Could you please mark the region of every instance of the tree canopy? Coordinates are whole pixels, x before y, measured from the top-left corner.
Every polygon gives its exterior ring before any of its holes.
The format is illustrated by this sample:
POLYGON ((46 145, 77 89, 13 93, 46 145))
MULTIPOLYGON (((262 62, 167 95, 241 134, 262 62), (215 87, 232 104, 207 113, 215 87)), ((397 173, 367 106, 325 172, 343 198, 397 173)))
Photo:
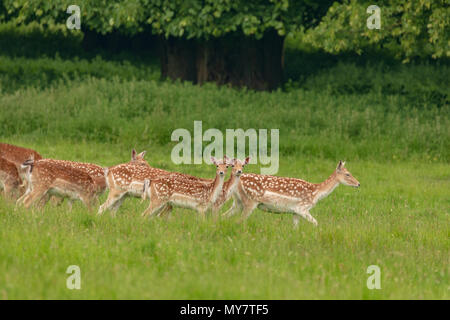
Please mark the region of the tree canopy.
MULTIPOLYGON (((117 30, 125 33, 134 34, 142 31, 150 27, 153 33, 166 36, 205 39, 222 36, 234 32, 241 32, 245 35, 261 38, 266 30, 275 28, 280 36, 304 26, 309 26, 319 22, 333 1, 327 0, 216 0, 78 0, 77 4, 81 9, 82 29, 89 29, 104 34, 117 30)), ((74 2, 66 0, 3 0, 6 13, 4 18, 20 23, 35 21, 44 24, 53 24, 64 23, 68 16, 65 9, 74 2)))
POLYGON ((347 0, 343 3, 334 3, 329 9, 326 15, 317 27, 307 31, 305 39, 315 46, 332 53, 338 53, 344 51, 352 51, 361 52, 363 48, 370 46, 376 46, 384 48, 394 53, 406 62, 415 57, 430 57, 435 58, 450 57, 450 7, 447 0, 412 0, 406 1, 392 0, 376 1, 381 13, 381 26, 380 30, 367 28, 366 22, 369 15, 365 10, 374 2, 366 1, 347 0))

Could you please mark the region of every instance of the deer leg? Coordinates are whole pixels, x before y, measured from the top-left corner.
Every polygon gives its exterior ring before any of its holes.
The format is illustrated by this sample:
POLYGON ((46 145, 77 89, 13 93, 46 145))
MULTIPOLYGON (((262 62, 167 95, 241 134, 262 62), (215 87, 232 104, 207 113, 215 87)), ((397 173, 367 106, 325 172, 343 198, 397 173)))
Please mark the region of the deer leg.
POLYGON ((24 205, 27 209, 37 201, 39 200, 40 201, 45 195, 48 189, 43 187, 41 188, 35 188, 24 200, 24 205))
POLYGON ((14 185, 8 184, 10 183, 5 183, 4 188, 4 193, 5 199, 10 200, 14 200, 14 198, 15 190, 14 185))
POLYGON ((124 201, 126 197, 125 198, 125 194, 124 194, 112 205, 111 209, 113 216, 115 216, 119 208, 120 208, 124 201))
POLYGON ((200 215, 202 221, 205 221, 206 219, 206 211, 208 211, 204 208, 200 208, 199 210, 198 208, 198 211, 200 215))
POLYGON ((148 217, 150 218, 156 215, 167 206, 167 203, 154 199, 156 200, 152 200, 148 208, 142 213, 142 217, 150 216, 148 217))
POLYGON ((61 206, 64 200, 64 198, 53 195, 50 197, 50 201, 53 206, 57 207, 61 206))
POLYGON ((51 197, 50 196, 48 193, 45 193, 39 201, 38 203, 38 207, 40 210, 43 209, 46 204, 47 204, 51 197))
POLYGON ((316 220, 309 212, 310 211, 306 209, 297 208, 295 209, 294 224, 295 228, 298 224, 299 216, 303 217, 303 218, 317 226, 318 224, 316 220))
POLYGON ((233 203, 231 208, 226 211, 223 215, 225 217, 230 217, 234 215, 239 211, 243 211, 243 207, 242 203, 237 197, 233 196, 233 203))
POLYGON ((251 214, 256 208, 258 204, 258 202, 249 200, 245 203, 244 204, 243 208, 243 212, 240 222, 242 222, 248 219, 251 214))
POLYGON ((158 215, 158 217, 163 217, 167 218, 169 217, 171 212, 173 208, 171 205, 167 205, 158 215))
POLYGON ((89 195, 89 194, 87 195, 82 195, 80 196, 81 200, 83 203, 87 208, 89 212, 92 212, 92 208, 95 200, 95 197, 93 195, 89 195))
POLYGON ((68 207, 69 212, 71 212, 73 208, 73 201, 72 199, 68 199, 67 205, 68 207))
MULTIPOLYGON (((99 215, 103 214, 103 212, 110 209, 115 206, 117 202, 123 198, 125 194, 126 193, 118 190, 110 189, 110 191, 108 195, 108 197, 104 204, 99 207, 98 214, 99 215)), ((119 207, 120 205, 122 203, 119 203, 119 207)), ((116 211, 119 208, 117 207, 116 211)))
POLYGON ((24 200, 31 192, 32 191, 31 188, 27 188, 25 192, 22 196, 17 199, 16 204, 16 209, 19 205, 23 204, 24 200))

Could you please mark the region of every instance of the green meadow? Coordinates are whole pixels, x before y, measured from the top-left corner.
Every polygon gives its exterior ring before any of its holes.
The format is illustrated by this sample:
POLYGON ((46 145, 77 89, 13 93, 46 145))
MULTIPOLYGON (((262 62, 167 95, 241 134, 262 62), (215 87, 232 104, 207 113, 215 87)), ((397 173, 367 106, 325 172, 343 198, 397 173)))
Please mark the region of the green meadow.
MULTIPOLYGON (((286 84, 275 92, 258 92, 208 84, 202 86, 160 80, 157 58, 126 52, 110 54, 100 51, 87 54, 80 51, 76 41, 58 31, 43 35, 37 30, 18 30, 3 26, 0 30, 0 141, 33 148, 46 157, 96 163, 105 167, 128 161, 132 148, 148 151, 146 158, 152 166, 212 178, 216 170, 210 165, 175 165, 171 160, 171 133, 182 127, 193 133, 193 122, 201 119, 204 129, 280 129, 280 166, 277 175, 301 178, 313 182, 322 182, 333 172, 339 160, 346 160, 348 169, 362 185, 357 189, 342 185, 310 211, 320 225, 316 227, 304 220, 294 230, 291 215, 255 211, 245 223, 239 223, 239 218, 200 221, 194 212, 177 208, 169 218, 142 219, 140 215, 148 204, 136 199, 127 200, 114 218, 108 213, 100 217, 78 204, 70 212, 64 203, 60 208, 49 205, 41 211, 15 210, 13 203, 0 199, 0 299, 445 299, 449 299, 450 151, 449 65, 443 62, 417 62, 406 64, 375 54, 333 56, 300 48, 293 39, 288 39, 286 57, 286 84), (81 268, 81 290, 68 290, 66 268, 75 264, 81 268), (381 273, 381 289, 369 290, 367 267, 379 265, 381 273)), ((260 173, 260 164, 246 167, 246 172, 260 173)))

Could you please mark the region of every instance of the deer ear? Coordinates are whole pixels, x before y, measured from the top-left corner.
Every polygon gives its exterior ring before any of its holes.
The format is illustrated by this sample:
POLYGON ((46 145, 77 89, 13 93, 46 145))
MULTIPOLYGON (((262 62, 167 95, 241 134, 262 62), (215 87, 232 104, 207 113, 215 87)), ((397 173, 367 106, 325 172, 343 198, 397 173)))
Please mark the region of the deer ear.
POLYGON ((144 152, 141 152, 138 156, 143 159, 145 157, 146 153, 146 151, 142 151, 144 152))
POLYGON ((213 164, 217 164, 217 162, 216 158, 211 156, 211 161, 213 164))
POLYGON ((132 151, 132 155, 131 156, 132 160, 135 160, 136 158, 136 151, 134 148, 132 151))
POLYGON ((338 165, 337 166, 337 170, 341 170, 343 168, 344 164, 342 161, 339 161, 338 165))
POLYGON ((223 160, 225 164, 231 164, 231 162, 232 162, 230 158, 229 158, 225 155, 224 154, 223 160))
POLYGON ((247 165, 250 161, 250 157, 247 157, 244 162, 244 165, 247 165))

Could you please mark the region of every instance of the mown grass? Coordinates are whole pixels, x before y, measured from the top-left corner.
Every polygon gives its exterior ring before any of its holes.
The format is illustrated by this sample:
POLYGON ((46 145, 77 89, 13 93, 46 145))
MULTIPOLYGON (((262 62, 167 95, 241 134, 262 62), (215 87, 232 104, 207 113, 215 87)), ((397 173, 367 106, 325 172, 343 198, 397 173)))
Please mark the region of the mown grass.
MULTIPOLYGON (((291 81, 277 91, 269 93, 240 90, 208 84, 200 87, 187 83, 159 81, 158 66, 151 61, 134 61, 128 52, 114 57, 97 54, 70 53, 71 47, 69 43, 57 53, 49 54, 51 48, 26 55, 22 49, 0 47, 0 141, 34 148, 47 157, 93 162, 106 167, 129 160, 131 147, 148 151, 147 158, 153 166, 212 178, 215 169, 206 165, 176 165, 169 159, 172 148, 171 133, 179 127, 193 132, 193 120, 203 120, 203 129, 250 128, 280 129, 280 169, 277 175, 297 177, 318 182, 328 177, 339 159, 346 159, 348 168, 361 183, 361 189, 340 187, 310 212, 320 222, 317 228, 303 220, 298 230, 292 228, 292 216, 271 214, 256 210, 246 224, 239 224, 236 219, 201 222, 191 211, 176 209, 171 219, 143 220, 140 215, 147 205, 128 199, 115 219, 107 214, 99 218, 78 205, 70 213, 65 206, 32 213, 0 200, 0 299, 98 298, 203 299, 229 298, 294 299, 310 298, 365 299, 449 299, 450 123, 448 97, 448 65, 419 64, 406 66, 384 61, 365 63, 336 57, 316 68, 312 67, 310 53, 291 51, 286 62, 291 81), (79 265, 82 273, 82 290, 66 289, 66 270, 69 265, 79 265), (381 290, 368 290, 366 268, 374 264, 381 267, 381 290)), ((8 32, 6 39, 14 39, 14 30, 0 27, 0 34, 8 32)), ((259 173, 259 165, 249 165, 245 171, 259 173)), ((19 43, 29 43, 30 39, 23 35, 19 43)))

